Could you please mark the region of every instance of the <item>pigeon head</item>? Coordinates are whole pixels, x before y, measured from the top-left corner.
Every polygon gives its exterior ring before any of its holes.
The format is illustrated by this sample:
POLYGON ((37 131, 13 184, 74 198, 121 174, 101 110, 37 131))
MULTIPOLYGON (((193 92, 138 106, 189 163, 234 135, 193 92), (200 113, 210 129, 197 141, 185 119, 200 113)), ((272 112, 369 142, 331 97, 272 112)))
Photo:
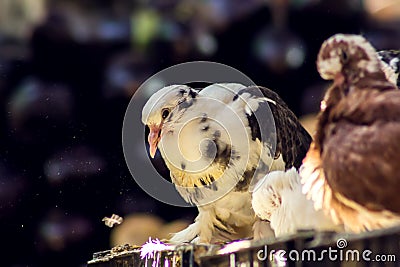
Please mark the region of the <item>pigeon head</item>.
POLYGON ((151 157, 154 157, 159 142, 162 136, 162 130, 165 122, 172 116, 173 110, 178 107, 178 112, 182 112, 183 109, 189 105, 197 95, 197 92, 193 89, 185 85, 173 85, 162 88, 151 96, 143 108, 142 113, 142 122, 149 127, 150 132, 148 136, 148 140, 150 147, 150 153, 151 157))
POLYGON ((358 35, 336 34, 325 41, 322 45, 318 55, 317 66, 318 71, 323 79, 330 80, 334 80, 335 84, 340 84, 347 80, 351 82, 355 82, 369 73, 373 73, 380 72, 380 61, 375 50, 369 42, 363 37, 358 35))

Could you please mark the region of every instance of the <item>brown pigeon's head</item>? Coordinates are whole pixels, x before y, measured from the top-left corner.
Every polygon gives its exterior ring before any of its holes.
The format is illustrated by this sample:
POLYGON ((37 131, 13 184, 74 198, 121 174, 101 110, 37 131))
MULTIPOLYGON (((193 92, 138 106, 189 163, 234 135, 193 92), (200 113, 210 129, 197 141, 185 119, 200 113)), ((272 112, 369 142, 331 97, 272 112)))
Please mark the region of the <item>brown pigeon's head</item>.
POLYGON ((336 34, 325 41, 322 45, 318 55, 317 64, 317 68, 322 78, 329 80, 335 80, 336 83, 340 83, 344 78, 351 79, 361 78, 368 73, 380 72, 380 61, 375 50, 369 42, 363 37, 358 35, 340 34, 336 34))

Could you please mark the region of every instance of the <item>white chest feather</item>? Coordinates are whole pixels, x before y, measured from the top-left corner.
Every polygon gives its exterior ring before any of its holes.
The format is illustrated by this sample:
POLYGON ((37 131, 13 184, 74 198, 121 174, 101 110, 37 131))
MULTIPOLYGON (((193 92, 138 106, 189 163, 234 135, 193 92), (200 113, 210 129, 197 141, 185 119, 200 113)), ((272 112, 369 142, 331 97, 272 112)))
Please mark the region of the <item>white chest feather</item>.
POLYGON ((271 226, 277 237, 283 235, 294 234, 298 230, 310 229, 325 230, 341 230, 341 227, 336 225, 331 219, 320 210, 316 212, 312 200, 307 199, 301 190, 300 177, 295 168, 285 171, 274 171, 265 176, 264 180, 260 181, 255 192, 253 194, 252 205, 256 215, 271 222, 271 226))

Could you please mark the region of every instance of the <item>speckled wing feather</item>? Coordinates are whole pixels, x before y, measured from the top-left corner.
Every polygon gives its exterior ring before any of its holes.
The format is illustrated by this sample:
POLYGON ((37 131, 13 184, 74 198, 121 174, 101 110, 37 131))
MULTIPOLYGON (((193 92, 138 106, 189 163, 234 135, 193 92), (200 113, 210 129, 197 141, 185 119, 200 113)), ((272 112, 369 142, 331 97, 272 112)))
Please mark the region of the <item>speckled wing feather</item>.
MULTIPOLYGON (((277 93, 265 87, 257 86, 259 87, 249 87, 239 92, 239 94, 245 92, 252 92, 257 95, 260 91, 263 95, 275 103, 268 103, 272 113, 275 125, 276 133, 276 144, 275 159, 282 155, 285 166, 285 170, 289 169, 293 167, 300 168, 302 161, 306 154, 312 139, 306 130, 302 126, 293 112, 289 108, 285 102, 281 99, 277 93)), ((248 120, 253 134, 260 138, 260 133, 259 126, 256 121, 248 120)))
POLYGON ((393 79, 398 87, 400 88, 400 75, 399 77, 400 69, 400 50, 383 50, 378 52, 379 57, 383 63, 383 69, 386 75, 389 79, 393 79))

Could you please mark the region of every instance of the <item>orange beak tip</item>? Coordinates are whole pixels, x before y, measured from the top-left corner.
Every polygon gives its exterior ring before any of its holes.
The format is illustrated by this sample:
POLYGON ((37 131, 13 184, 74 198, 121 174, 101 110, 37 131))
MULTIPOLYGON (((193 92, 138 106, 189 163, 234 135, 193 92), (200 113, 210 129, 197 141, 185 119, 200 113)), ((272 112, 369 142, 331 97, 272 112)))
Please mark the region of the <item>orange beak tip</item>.
POLYGON ((160 127, 158 127, 154 128, 150 127, 150 132, 148 137, 148 141, 150 146, 149 149, 149 153, 152 159, 153 158, 154 158, 156 153, 158 144, 160 140, 160 135, 159 137, 160 131, 160 127))
POLYGON ((152 159, 153 158, 154 159, 156 153, 156 149, 153 149, 152 145, 150 148, 150 153, 149 153, 152 159))

